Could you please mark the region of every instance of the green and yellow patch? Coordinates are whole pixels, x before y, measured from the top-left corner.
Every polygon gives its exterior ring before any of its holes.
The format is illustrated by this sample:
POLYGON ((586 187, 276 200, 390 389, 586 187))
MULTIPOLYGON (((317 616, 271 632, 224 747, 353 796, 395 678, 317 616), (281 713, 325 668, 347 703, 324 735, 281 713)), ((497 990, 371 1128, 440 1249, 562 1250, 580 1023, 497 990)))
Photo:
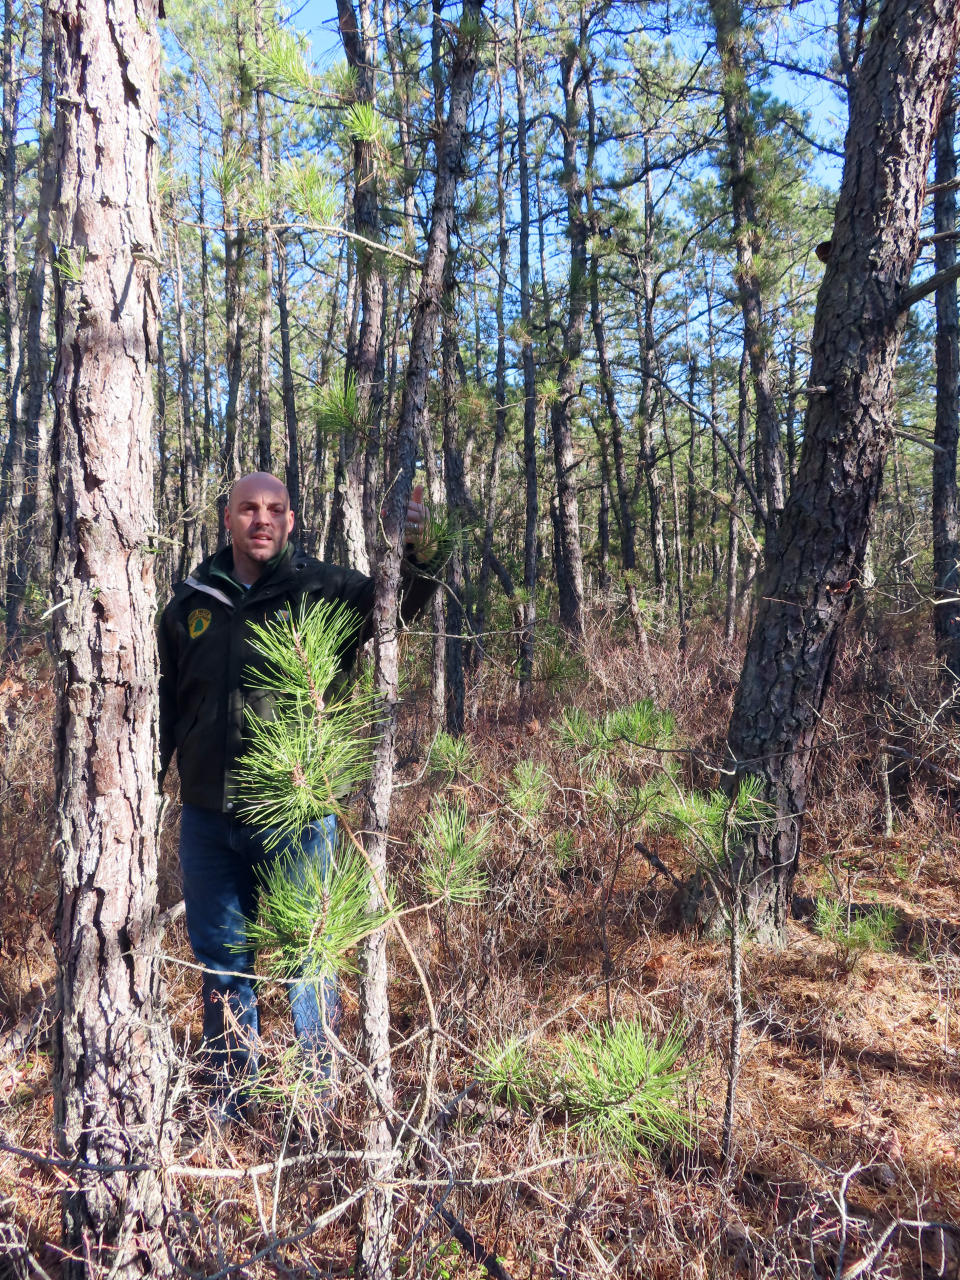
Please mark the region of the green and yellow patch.
POLYGON ((191 611, 188 616, 187 625, 188 633, 191 638, 195 639, 202 635, 209 627, 212 619, 211 611, 206 608, 198 608, 191 611))

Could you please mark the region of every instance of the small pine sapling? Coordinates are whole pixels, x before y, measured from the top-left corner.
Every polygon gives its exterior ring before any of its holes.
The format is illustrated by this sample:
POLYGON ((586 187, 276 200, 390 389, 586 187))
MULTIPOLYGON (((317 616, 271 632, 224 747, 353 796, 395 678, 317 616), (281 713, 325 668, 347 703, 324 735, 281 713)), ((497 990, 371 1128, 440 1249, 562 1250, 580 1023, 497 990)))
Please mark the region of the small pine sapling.
MULTIPOLYGON (((296 847, 306 826, 331 814, 344 817, 344 799, 368 776, 377 718, 375 699, 348 686, 341 676, 342 657, 360 625, 356 613, 342 605, 323 602, 302 606, 294 616, 251 626, 250 644, 266 665, 248 673, 248 682, 261 690, 263 715, 247 709, 248 746, 241 760, 240 800, 243 819, 266 831, 268 848, 287 838, 296 847)), ((248 930, 250 943, 266 951, 271 974, 283 980, 302 970, 308 977, 328 977, 348 966, 351 950, 395 914, 387 902, 372 910, 370 872, 361 847, 339 843, 322 862, 290 875, 293 856, 275 861, 264 877, 260 920, 248 930)))
POLYGON ((533 1051, 517 1036, 487 1048, 480 1074, 494 1101, 513 1108, 557 1114, 579 1131, 583 1139, 619 1159, 647 1156, 655 1149, 670 1145, 691 1145, 690 1118, 680 1098, 683 1087, 694 1068, 681 1060, 684 1039, 676 1023, 659 1042, 646 1031, 638 1016, 612 1024, 587 1028, 582 1034, 564 1036, 559 1044, 533 1051))

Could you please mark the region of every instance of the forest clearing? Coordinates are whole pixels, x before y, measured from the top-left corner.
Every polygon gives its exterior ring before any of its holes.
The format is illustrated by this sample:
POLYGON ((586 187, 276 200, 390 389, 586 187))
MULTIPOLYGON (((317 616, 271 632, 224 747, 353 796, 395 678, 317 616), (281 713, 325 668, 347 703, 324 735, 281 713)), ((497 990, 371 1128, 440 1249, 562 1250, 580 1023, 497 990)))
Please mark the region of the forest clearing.
POLYGON ((960 615, 957 71, 960 11, 953 0, 554 4, 348 1, 292 14, 259 0, 5 0, 0 38, 3 454, 0 501, 0 1278, 471 1277, 960 1277, 960 1074, 957 1069, 960 615))

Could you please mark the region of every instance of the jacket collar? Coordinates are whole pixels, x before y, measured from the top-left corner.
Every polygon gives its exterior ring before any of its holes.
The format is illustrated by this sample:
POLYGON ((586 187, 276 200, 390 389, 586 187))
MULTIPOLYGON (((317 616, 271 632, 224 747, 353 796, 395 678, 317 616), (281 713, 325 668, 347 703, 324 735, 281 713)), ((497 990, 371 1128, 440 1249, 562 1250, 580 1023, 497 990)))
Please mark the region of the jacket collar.
POLYGON ((289 541, 282 551, 265 565, 264 571, 255 583, 247 588, 235 578, 232 547, 228 545, 222 548, 197 566, 186 580, 187 585, 211 594, 216 591, 217 597, 230 604, 235 604, 243 598, 266 591, 286 580, 295 554, 295 545, 289 541))

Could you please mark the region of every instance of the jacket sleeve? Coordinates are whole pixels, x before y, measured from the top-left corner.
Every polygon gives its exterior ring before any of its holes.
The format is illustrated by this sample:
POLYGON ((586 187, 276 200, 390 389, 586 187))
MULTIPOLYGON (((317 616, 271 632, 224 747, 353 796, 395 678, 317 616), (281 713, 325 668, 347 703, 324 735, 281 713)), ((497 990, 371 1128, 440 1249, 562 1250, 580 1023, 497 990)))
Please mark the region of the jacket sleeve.
POLYGON ((177 714, 177 676, 176 647, 172 634, 173 621, 171 601, 161 616, 157 634, 160 677, 159 682, 159 762, 158 789, 162 790, 167 770, 174 751, 177 714))
POLYGON ((408 553, 401 562, 401 581, 400 614, 404 623, 410 623, 421 613, 432 598, 440 584, 438 573, 443 563, 443 556, 439 554, 423 565, 408 553))

